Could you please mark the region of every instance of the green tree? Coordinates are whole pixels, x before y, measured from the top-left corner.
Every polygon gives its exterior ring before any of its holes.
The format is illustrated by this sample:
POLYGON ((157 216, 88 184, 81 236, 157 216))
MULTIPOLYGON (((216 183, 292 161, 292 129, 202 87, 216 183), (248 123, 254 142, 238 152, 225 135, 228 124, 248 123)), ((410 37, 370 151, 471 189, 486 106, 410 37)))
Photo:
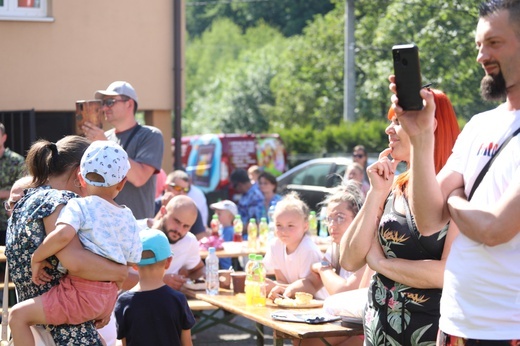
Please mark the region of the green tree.
POLYGON ((474 31, 477 20, 477 8, 474 1, 464 0, 438 2, 430 0, 409 0, 405 2, 399 1, 387 1, 383 11, 376 12, 377 19, 371 15, 358 13, 374 7, 366 1, 360 1, 355 14, 359 17, 356 27, 356 43, 357 95, 358 115, 370 117, 374 114, 385 114, 388 108, 388 94, 386 76, 392 73, 391 48, 394 44, 415 43, 420 48, 421 70, 424 83, 431 82, 433 86, 446 92, 452 100, 458 115, 467 118, 473 114, 489 107, 481 99, 479 95, 480 80, 483 75, 482 70, 475 61, 476 53, 474 46, 474 31), (369 99, 363 96, 369 94, 369 99))
POLYGON ((277 29, 286 36, 290 36, 300 34, 309 21, 311 21, 314 15, 327 13, 335 7, 330 0, 303 0, 237 1, 223 2, 201 1, 197 0, 195 1, 187 1, 186 5, 187 27, 188 32, 194 37, 202 34, 211 24, 215 19, 225 17, 230 19, 244 30, 257 26, 259 22, 264 22, 277 29))
MULTIPOLYGON (((243 13, 253 13, 253 4, 259 8, 273 2, 247 3, 243 2, 221 3, 203 7, 211 25, 199 36, 192 37, 187 46, 187 101, 185 131, 189 133, 220 132, 258 132, 296 128, 302 129, 324 130, 332 126, 357 127, 352 123, 343 124, 344 0, 331 0, 334 10, 316 16, 309 22, 300 35, 285 37, 267 21, 250 20, 258 26, 250 27, 239 18, 260 18, 243 13), (229 18, 215 20, 220 14, 229 18)), ((473 0, 449 0, 441 2, 434 0, 357 0, 355 4, 356 98, 356 113, 360 123, 373 119, 385 120, 390 102, 387 77, 392 73, 391 47, 396 44, 413 42, 419 46, 424 83, 431 82, 434 87, 445 91, 451 99, 460 118, 468 119, 471 115, 491 107, 480 99, 479 85, 483 72, 475 60, 474 31, 477 20, 477 9, 473 0)), ((329 134, 329 138, 320 144, 344 150, 335 134, 329 134)), ((376 140, 358 135, 359 142, 376 140)))
MULTIPOLYGON (((441 3, 433 0, 409 0, 405 2, 396 0, 359 0, 355 2, 356 102, 356 116, 361 119, 371 119, 385 117, 390 103, 387 76, 393 73, 391 51, 393 44, 416 43, 420 48, 422 71, 424 83, 432 82, 434 87, 446 91, 453 102, 458 115, 466 118, 489 107, 479 96, 479 82, 483 74, 480 67, 475 63, 474 30, 477 19, 476 5, 470 0, 445 1, 441 3)), ((344 1, 336 1, 336 9, 323 16, 318 16, 304 30, 303 35, 292 40, 283 58, 284 66, 273 80, 272 87, 276 100, 272 118, 283 124, 312 124, 316 129, 328 125, 341 123, 343 106, 343 93, 344 1)))
MULTIPOLYGON (((189 101, 185 112, 184 133, 193 133, 222 132, 228 133, 237 132, 267 132, 269 128, 269 117, 265 110, 268 106, 272 106, 274 99, 271 93, 270 84, 272 77, 276 74, 278 61, 276 53, 284 49, 283 38, 279 32, 261 22, 257 27, 248 29, 245 33, 236 38, 235 42, 241 42, 240 49, 236 52, 238 56, 228 56, 227 60, 219 60, 222 67, 215 71, 209 71, 203 76, 194 76, 195 80, 199 79, 199 87, 193 86, 188 95, 189 101), (201 85, 202 77, 206 77, 206 82, 201 85)), ((214 32, 229 29, 229 23, 219 21, 214 23, 214 32)), ((206 47, 207 38, 204 34, 199 43, 201 47, 206 47)), ((195 57, 197 52, 189 52, 195 57)), ((203 54, 211 55, 211 51, 203 54)), ((234 30, 239 28, 234 25, 234 30)))
POLYGON ((273 126, 278 127, 310 124, 314 129, 320 129, 329 124, 338 124, 342 116, 343 102, 343 18, 339 10, 335 10, 323 16, 319 15, 304 30, 304 35, 287 39, 288 47, 281 56, 282 64, 277 75, 273 78, 272 89, 276 99, 276 105, 271 109, 273 121, 273 126))

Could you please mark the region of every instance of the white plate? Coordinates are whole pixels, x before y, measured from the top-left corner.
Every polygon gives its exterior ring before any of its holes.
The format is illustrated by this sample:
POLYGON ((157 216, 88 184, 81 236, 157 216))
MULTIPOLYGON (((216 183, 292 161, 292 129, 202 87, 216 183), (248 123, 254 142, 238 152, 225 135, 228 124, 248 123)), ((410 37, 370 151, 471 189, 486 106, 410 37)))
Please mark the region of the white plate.
POLYGON ((273 301, 274 304, 280 307, 293 308, 299 309, 308 308, 313 308, 322 307, 324 302, 322 300, 318 300, 312 299, 308 304, 298 305, 296 304, 296 300, 288 298, 278 299, 277 297, 276 301, 277 302, 273 301))
POLYGON ((205 290, 206 288, 206 284, 205 282, 197 283, 192 282, 194 281, 189 280, 188 281, 184 283, 184 287, 188 288, 186 289, 197 290, 205 290))

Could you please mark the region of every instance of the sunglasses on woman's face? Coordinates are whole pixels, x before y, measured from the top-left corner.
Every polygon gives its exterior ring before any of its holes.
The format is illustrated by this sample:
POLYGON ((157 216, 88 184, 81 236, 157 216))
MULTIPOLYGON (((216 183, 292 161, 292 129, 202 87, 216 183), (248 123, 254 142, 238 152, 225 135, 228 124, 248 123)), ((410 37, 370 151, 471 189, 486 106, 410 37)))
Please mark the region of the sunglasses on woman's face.
POLYGON ((187 193, 191 190, 190 189, 189 187, 182 187, 173 183, 169 183, 168 185, 173 188, 173 190, 177 191, 178 192, 182 192, 187 193))

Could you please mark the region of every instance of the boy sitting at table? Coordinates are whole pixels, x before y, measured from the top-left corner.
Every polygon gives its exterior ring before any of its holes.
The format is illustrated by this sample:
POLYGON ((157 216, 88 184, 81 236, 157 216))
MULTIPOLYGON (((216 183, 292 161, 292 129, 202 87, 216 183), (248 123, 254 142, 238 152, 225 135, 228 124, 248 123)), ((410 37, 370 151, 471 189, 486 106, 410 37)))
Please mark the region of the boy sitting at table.
POLYGON ((194 317, 183 294, 171 288, 163 282, 163 275, 172 262, 172 255, 167 237, 162 231, 151 229, 142 230, 139 235, 143 246, 142 259, 134 268, 139 271, 139 282, 135 287, 119 296, 115 309, 115 314, 117 325, 117 338, 123 340, 123 345, 145 345, 166 346, 173 345, 192 346, 191 329, 195 323, 194 317))
MULTIPOLYGON (((219 222, 222 227, 222 232, 220 237, 225 241, 233 241, 234 230, 233 225, 233 221, 235 217, 238 213, 238 209, 235 203, 229 200, 223 200, 216 203, 211 204, 210 208, 214 210, 218 217, 219 222)), ((219 269, 229 269, 232 265, 232 258, 219 258, 219 269)))

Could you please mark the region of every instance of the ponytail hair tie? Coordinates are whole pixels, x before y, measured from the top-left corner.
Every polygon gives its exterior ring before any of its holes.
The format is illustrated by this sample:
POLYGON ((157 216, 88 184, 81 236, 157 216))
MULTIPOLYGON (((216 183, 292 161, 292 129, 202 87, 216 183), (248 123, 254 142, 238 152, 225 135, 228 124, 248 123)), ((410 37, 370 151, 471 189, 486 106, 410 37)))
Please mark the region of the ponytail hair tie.
POLYGON ((48 147, 52 152, 53 156, 56 155, 58 155, 58 149, 55 143, 52 142, 47 145, 48 147))
POLYGON ((47 148, 51 150, 51 165, 54 167, 55 164, 58 159, 58 149, 55 143, 51 142, 48 145, 47 143, 47 148))

